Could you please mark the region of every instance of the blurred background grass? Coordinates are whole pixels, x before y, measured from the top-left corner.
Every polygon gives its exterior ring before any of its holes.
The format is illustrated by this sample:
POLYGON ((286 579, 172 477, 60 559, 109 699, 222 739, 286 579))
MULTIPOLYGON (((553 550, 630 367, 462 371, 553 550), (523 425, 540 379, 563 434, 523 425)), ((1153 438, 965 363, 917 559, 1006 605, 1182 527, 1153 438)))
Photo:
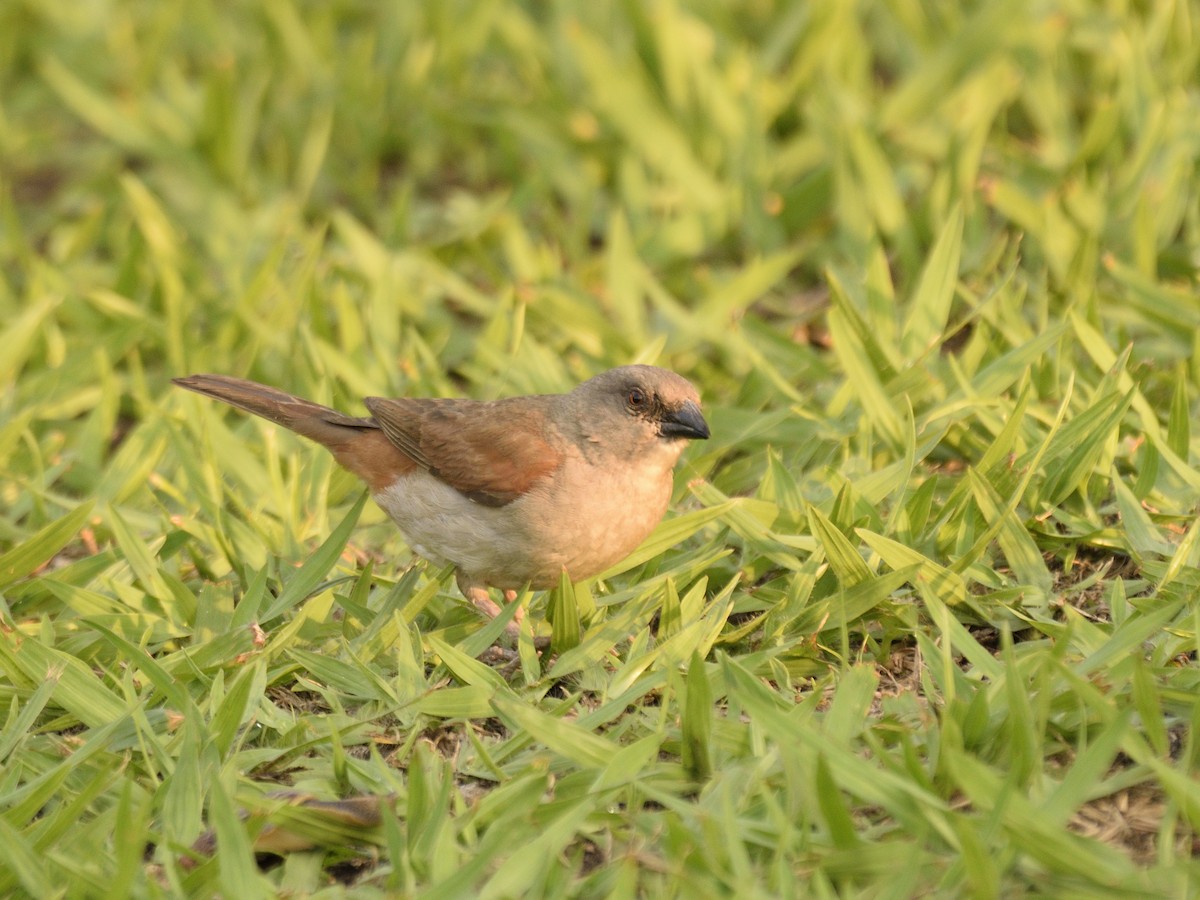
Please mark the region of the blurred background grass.
POLYGON ((1193 875, 1189 837, 1200 803, 1192 780, 1199 480, 1191 424, 1197 393, 1200 101, 1195 3, 884 2, 360 3, 17 0, 0 6, 0 566, 7 775, 0 786, 6 890, 249 892, 357 881, 362 888, 544 894, 865 892, 1154 892, 1176 896, 1193 875), (551 667, 527 657, 508 683, 453 655, 479 625, 435 572, 403 571, 409 551, 371 506, 342 554, 358 485, 310 447, 171 392, 169 377, 196 370, 245 375, 356 412, 363 394, 494 396, 556 389, 631 360, 670 365, 699 384, 710 407, 715 439, 689 453, 678 480, 678 547, 606 582, 580 648, 551 667), (312 854, 260 875, 231 809, 267 777, 332 796, 374 790, 402 798, 383 865, 312 854), (174 859, 214 819, 219 861, 187 874, 174 859), (589 710, 603 745, 560 718, 589 710), (270 612, 265 650, 245 628, 270 612))

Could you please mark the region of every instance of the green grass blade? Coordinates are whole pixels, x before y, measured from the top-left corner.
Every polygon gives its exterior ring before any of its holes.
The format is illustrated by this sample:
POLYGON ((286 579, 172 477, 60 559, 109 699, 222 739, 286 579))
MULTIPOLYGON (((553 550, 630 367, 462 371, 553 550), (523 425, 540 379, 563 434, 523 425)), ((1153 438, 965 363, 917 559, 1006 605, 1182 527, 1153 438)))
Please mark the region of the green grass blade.
POLYGON ((283 590, 273 603, 269 603, 260 621, 269 621, 283 614, 307 598, 338 560, 361 513, 368 496, 364 491, 340 523, 331 531, 329 536, 288 581, 283 590))
POLYGON ((963 234, 964 218, 962 209, 956 206, 948 216, 931 251, 911 300, 908 312, 901 335, 901 350, 909 360, 923 355, 939 343, 946 327, 957 281, 963 234))
POLYGON ((84 502, 70 512, 44 527, 31 537, 0 556, 0 590, 5 589, 31 573, 65 547, 87 520, 93 506, 92 502, 84 502))

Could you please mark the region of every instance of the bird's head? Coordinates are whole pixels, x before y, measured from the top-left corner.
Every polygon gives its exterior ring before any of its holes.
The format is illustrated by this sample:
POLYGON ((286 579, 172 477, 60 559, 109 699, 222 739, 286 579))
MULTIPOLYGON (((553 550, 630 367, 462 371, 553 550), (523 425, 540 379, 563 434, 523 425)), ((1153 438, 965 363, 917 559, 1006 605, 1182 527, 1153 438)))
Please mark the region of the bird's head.
POLYGON ((609 370, 581 384, 574 392, 584 402, 584 408, 596 411, 595 426, 628 433, 631 428, 644 435, 681 447, 684 440, 710 438, 710 429, 701 411, 699 393, 688 380, 669 370, 646 365, 630 365, 609 370))

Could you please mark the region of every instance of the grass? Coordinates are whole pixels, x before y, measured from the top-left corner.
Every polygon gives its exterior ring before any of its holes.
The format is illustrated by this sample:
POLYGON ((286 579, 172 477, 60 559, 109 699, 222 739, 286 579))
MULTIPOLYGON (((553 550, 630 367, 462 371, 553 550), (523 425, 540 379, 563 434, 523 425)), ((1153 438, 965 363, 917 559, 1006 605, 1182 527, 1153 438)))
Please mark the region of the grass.
POLYGON ((1182 896, 1195 892, 1200 551, 1200 450, 1191 425, 1200 395, 1197 13, 1194 4, 830 3, 427 4, 42 2, 0 6, 0 894, 41 896, 275 895, 568 896, 1182 896), (441 572, 418 562, 349 475, 315 447, 168 386, 171 376, 203 370, 252 377, 354 412, 364 394, 495 396, 564 389, 604 367, 656 360, 701 386, 715 436, 684 457, 672 515, 643 551, 597 582, 530 598, 534 622, 552 610, 556 654, 538 657, 526 641, 511 672, 475 659, 495 638, 441 572), (379 818, 276 795, 283 788, 308 798, 382 797, 379 818), (308 846, 265 865, 254 843, 280 833, 308 846))

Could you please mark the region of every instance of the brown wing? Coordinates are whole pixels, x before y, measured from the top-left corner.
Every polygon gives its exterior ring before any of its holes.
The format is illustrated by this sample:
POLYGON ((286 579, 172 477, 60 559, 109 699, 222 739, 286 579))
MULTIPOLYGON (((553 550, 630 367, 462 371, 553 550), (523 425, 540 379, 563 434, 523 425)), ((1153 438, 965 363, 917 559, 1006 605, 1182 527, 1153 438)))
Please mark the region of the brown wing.
POLYGON ((558 468, 562 456, 545 439, 547 397, 524 397, 488 402, 462 400, 366 398, 365 403, 389 441, 428 472, 480 504, 497 507, 512 502, 558 468))

